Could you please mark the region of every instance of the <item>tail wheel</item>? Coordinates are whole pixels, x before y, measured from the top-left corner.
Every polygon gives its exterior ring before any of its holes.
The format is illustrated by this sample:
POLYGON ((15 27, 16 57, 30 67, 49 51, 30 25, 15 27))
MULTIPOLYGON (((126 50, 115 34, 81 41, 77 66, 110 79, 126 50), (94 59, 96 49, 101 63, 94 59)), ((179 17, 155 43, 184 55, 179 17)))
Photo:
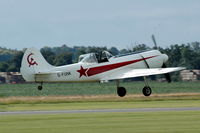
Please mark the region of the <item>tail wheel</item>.
POLYGON ((152 92, 151 88, 149 86, 145 86, 142 91, 145 97, 146 96, 150 96, 152 92))
POLYGON ((126 95, 126 89, 123 87, 119 87, 118 86, 117 91, 118 96, 123 97, 126 95))
POLYGON ((41 84, 39 87, 38 85, 38 90, 43 90, 41 89, 43 88, 41 84))

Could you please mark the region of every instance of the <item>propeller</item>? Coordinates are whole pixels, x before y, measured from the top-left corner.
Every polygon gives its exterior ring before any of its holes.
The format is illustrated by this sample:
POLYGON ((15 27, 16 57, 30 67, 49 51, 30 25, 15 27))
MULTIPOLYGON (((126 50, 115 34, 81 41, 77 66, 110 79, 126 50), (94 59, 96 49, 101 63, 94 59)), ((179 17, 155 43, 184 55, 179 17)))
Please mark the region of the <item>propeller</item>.
POLYGON ((151 35, 154 45, 154 49, 158 49, 156 41, 154 35, 152 33, 152 37, 151 35))
MULTIPOLYGON (((171 77, 169 73, 164 74, 165 77, 169 84, 171 81, 171 77)), ((163 63, 162 68, 166 68, 167 67, 165 63, 163 63)))
MULTIPOLYGON (((158 49, 155 37, 152 33, 152 37, 151 35, 152 39, 152 40, 154 44, 154 49, 158 49)), ((169 84, 171 82, 171 78, 169 73, 164 74, 165 77, 169 84)), ((163 62, 162 68, 166 68, 167 67, 165 63, 163 62)))

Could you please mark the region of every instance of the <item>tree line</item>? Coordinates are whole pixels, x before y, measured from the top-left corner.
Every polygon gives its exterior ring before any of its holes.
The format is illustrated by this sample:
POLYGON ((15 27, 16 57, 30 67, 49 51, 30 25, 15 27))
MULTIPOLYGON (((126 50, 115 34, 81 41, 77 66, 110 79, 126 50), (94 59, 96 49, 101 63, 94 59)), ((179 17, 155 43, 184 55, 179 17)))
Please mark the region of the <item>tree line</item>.
MULTIPOLYGON (((142 50, 155 49, 152 47, 148 47, 147 45, 143 44, 139 44, 127 49, 122 49, 120 50, 115 47, 107 48, 108 47, 87 46, 89 47, 82 46, 78 46, 70 47, 66 45, 63 45, 59 47, 44 47, 40 49, 41 53, 50 64, 57 66, 63 65, 70 64, 77 62, 79 55, 93 52, 97 52, 101 51, 106 50, 113 54, 114 55, 121 54, 138 51, 142 50)), ((167 65, 168 67, 183 66, 187 68, 188 69, 200 69, 200 42, 192 42, 192 43, 177 45, 179 44, 169 45, 171 46, 165 48, 161 47, 157 47, 161 52, 166 54, 169 56, 169 60, 167 65)), ((24 53, 26 49, 20 50, 14 50, 0 47, 0 72, 18 72, 20 71, 21 61, 24 53)))

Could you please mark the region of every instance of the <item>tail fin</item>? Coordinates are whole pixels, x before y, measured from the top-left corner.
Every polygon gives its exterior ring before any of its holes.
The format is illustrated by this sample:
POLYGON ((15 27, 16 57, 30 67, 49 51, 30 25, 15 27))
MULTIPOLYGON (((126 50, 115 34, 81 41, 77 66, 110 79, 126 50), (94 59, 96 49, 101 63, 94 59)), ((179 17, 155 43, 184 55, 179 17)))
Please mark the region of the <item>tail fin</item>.
POLYGON ((45 71, 50 69, 54 67, 55 66, 50 65, 44 58, 40 52, 40 51, 35 48, 30 48, 26 50, 23 57, 20 70, 23 77, 26 81, 35 81, 35 74, 42 72, 46 72, 45 71))

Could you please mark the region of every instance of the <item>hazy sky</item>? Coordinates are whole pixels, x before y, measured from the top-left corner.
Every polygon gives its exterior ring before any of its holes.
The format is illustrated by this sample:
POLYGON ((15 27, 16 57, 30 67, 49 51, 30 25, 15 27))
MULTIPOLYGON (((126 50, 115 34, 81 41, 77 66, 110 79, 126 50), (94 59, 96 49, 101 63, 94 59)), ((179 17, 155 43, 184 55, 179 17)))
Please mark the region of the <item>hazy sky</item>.
POLYGON ((0 0, 0 46, 15 49, 20 49, 30 47, 40 48, 44 46, 60 46, 64 44, 71 46, 105 46, 109 47, 114 46, 118 48, 126 48, 139 43, 146 43, 149 47, 153 45, 151 38, 151 34, 155 34, 158 45, 165 47, 171 44, 182 43, 186 43, 194 41, 200 41, 200 0, 0 0))

